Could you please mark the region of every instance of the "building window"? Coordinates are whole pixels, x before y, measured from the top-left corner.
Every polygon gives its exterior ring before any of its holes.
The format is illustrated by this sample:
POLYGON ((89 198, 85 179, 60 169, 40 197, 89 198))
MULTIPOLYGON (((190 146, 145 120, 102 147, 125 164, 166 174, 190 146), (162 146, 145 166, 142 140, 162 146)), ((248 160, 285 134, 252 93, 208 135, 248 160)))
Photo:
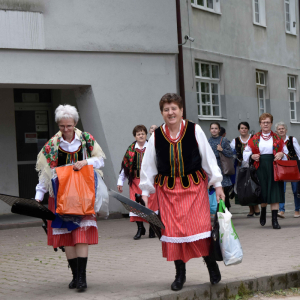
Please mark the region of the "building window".
POLYGON ((219 65, 217 64, 205 62, 195 62, 196 87, 198 108, 198 115, 200 116, 217 117, 221 117, 220 96, 220 78, 219 65))
POLYGON ((222 0, 191 0, 191 5, 196 8, 201 8, 199 9, 206 10, 212 12, 218 13, 222 12, 220 10, 220 1, 222 0))
POLYGON ((295 0, 285 0, 284 2, 285 8, 284 6, 285 16, 285 29, 287 33, 296 35, 296 5, 295 0))
POLYGON ((267 112, 266 111, 266 103, 265 99, 266 89, 266 73, 262 71, 256 71, 256 80, 257 92, 258 106, 258 110, 259 116, 263 113, 267 112))
POLYGON ((266 27, 266 19, 265 4, 265 0, 252 0, 253 8, 253 23, 256 25, 258 25, 266 27))
POLYGON ((294 76, 288 76, 288 89, 290 113, 290 117, 291 121, 295 121, 297 120, 296 109, 296 77, 294 76))

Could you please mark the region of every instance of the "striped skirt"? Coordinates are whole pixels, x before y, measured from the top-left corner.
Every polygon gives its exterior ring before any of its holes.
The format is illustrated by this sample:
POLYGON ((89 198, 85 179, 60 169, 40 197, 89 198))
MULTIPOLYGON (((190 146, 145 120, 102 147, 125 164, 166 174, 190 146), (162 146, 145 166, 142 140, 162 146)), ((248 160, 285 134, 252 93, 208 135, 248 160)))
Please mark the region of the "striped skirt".
POLYGON ((157 196, 161 218, 166 230, 162 230, 162 254, 168 261, 181 260, 186 262, 190 259, 209 255, 210 240, 211 232, 210 207, 207 189, 207 180, 200 180, 200 184, 195 184, 190 177, 190 187, 185 190, 182 186, 179 177, 176 177, 175 187, 171 190, 167 188, 166 183, 162 186, 157 185, 157 196))
MULTIPOLYGON (((80 243, 92 245, 94 244, 98 244, 98 230, 95 226, 85 227, 80 227, 74 230, 69 233, 63 234, 53 235, 53 230, 51 226, 52 221, 46 221, 48 222, 47 226, 48 230, 48 245, 53 246, 53 248, 57 248, 63 246, 74 246, 80 243)), ((48 204, 48 208, 55 214, 55 205, 53 197, 49 197, 48 204)), ((93 219, 96 220, 95 216, 93 219)))
MULTIPOLYGON (((140 188, 139 187, 140 179, 138 178, 134 178, 131 186, 130 187, 130 199, 134 201, 135 201, 135 194, 142 194, 142 192, 140 188)), ((148 206, 150 210, 157 211, 158 209, 158 205, 157 201, 156 192, 155 194, 151 194, 148 200, 148 206)), ((135 214, 131 212, 129 213, 130 217, 130 222, 148 222, 144 219, 139 217, 135 214)))

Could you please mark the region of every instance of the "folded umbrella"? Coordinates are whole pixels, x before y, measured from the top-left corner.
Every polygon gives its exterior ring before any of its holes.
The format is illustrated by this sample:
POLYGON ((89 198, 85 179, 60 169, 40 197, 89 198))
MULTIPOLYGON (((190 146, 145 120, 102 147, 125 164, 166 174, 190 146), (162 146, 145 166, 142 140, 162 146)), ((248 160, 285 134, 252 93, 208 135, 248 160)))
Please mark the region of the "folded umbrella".
POLYGON ((121 202, 121 203, 125 208, 128 211, 133 213, 149 222, 149 223, 154 225, 160 228, 165 229, 165 226, 155 212, 128 198, 110 189, 109 188, 108 193, 108 194, 116 199, 121 202))
POLYGON ((1 200, 11 206, 12 206, 11 211, 13 213, 43 219, 49 220, 53 220, 55 219, 55 215, 47 208, 35 200, 31 199, 21 198, 13 196, 2 194, 0 194, 0 200, 1 200))

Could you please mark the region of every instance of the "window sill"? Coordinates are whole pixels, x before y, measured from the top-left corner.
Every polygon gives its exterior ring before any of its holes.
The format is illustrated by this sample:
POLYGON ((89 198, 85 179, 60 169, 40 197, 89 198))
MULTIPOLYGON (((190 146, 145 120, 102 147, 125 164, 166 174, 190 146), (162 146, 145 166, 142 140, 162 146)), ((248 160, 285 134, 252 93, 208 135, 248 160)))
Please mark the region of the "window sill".
POLYGON ((297 37, 297 34, 296 34, 289 32, 286 31, 286 34, 291 35, 295 37, 297 37))
POLYGON ((229 120, 221 117, 205 116, 198 115, 198 119, 204 121, 227 121, 229 120))
POLYGON ((300 124, 300 122, 298 121, 290 121, 291 124, 300 124))
POLYGON ((253 25, 265 28, 267 28, 267 26, 262 24, 253 22, 253 25))
POLYGON ((219 12, 217 12, 214 10, 208 9, 200 6, 194 5, 196 4, 191 4, 192 7, 197 9, 209 12, 214 14, 221 15, 223 14, 219 12))

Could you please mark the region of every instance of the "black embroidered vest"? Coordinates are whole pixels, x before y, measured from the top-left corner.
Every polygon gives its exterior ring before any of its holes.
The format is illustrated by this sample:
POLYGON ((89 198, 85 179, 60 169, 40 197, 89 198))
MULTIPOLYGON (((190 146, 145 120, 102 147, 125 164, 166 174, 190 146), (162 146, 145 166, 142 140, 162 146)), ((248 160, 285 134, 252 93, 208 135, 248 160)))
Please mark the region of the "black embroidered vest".
POLYGON ((139 178, 140 178, 140 171, 143 157, 145 152, 145 148, 142 150, 141 150, 137 148, 136 147, 135 152, 133 164, 133 168, 135 175, 134 177, 139 178))
POLYGON ((185 127, 181 139, 174 143, 174 142, 169 141, 163 130, 162 126, 155 130, 155 143, 157 167, 158 171, 158 176, 156 176, 155 183, 161 186, 166 182, 168 188, 173 189, 175 185, 175 177, 180 177, 183 188, 188 188, 190 185, 190 179, 188 175, 190 175, 195 184, 199 184, 201 178, 206 180, 206 173, 202 170, 201 157, 199 153, 198 144, 195 135, 195 123, 188 121, 186 121, 185 127))
POLYGON ((82 147, 81 145, 78 150, 74 152, 69 152, 65 151, 59 147, 58 152, 58 166, 60 166, 72 163, 72 162, 77 163, 75 162, 83 160, 82 147))
POLYGON ((298 160, 298 158, 296 152, 294 148, 293 141, 293 136, 289 136, 289 138, 286 142, 286 145, 289 152, 288 155, 291 160, 298 160))
POLYGON ((239 161, 243 160, 243 153, 242 149, 243 145, 242 142, 241 142, 239 137, 238 136, 235 140, 235 148, 238 160, 241 160, 239 161))

